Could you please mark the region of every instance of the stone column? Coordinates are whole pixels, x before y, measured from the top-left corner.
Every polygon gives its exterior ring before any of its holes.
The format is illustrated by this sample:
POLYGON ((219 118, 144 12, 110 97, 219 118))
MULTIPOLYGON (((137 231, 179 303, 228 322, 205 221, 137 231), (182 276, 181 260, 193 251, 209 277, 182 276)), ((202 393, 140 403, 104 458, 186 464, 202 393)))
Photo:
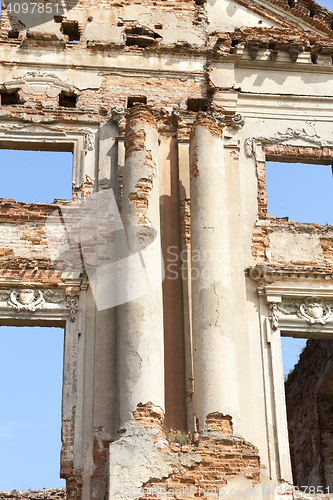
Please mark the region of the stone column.
POLYGON ((216 413, 231 416, 234 432, 239 427, 239 416, 237 366, 232 298, 231 293, 232 281, 228 221, 228 210, 226 192, 222 131, 215 119, 200 113, 192 128, 190 140, 191 206, 191 243, 192 265, 191 273, 194 368, 194 400, 195 414, 199 422, 199 431, 204 430, 208 414, 216 413))
POLYGON ((156 121, 147 107, 141 105, 132 107, 127 117, 125 139, 125 161, 123 181, 122 221, 126 232, 127 242, 130 253, 129 257, 120 261, 123 277, 122 288, 118 293, 122 304, 118 308, 118 367, 120 422, 121 427, 133 419, 133 414, 140 404, 141 411, 150 402, 148 413, 157 412, 163 419, 164 409, 164 357, 163 332, 162 281, 163 277, 160 238, 160 223, 158 169, 158 134, 156 121))

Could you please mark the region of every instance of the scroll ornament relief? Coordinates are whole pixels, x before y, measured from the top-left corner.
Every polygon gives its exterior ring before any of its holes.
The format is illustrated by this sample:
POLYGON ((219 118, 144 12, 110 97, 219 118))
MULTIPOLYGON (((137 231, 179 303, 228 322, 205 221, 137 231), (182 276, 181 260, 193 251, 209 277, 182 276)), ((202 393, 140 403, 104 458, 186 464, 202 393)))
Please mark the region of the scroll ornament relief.
POLYGON ((70 295, 66 297, 64 290, 60 290, 48 289, 44 290, 30 289, 16 289, 12 290, 0 290, 0 301, 4 302, 7 301, 8 307, 15 309, 19 312, 24 311, 35 312, 35 311, 44 307, 46 303, 66 303, 66 308, 70 309, 70 321, 75 322, 76 318, 76 314, 78 311, 77 297, 74 295, 70 295))
POLYGON ((111 112, 112 120, 119 123, 124 120, 125 116, 125 111, 124 107, 120 106, 111 106, 111 112))
POLYGON ((236 114, 235 116, 231 118, 232 126, 236 127, 237 128, 241 128, 244 126, 245 122, 244 117, 240 114, 236 114))
POLYGON ((307 297, 301 303, 297 302, 292 302, 283 306, 277 303, 273 303, 270 305, 271 311, 271 323, 274 330, 278 329, 279 315, 279 311, 286 315, 295 315, 300 319, 305 320, 313 325, 314 324, 320 324, 325 325, 329 320, 333 319, 333 313, 332 306, 328 304, 320 297, 307 297))
POLYGON ((67 306, 70 310, 70 320, 71 322, 75 322, 76 316, 76 312, 77 314, 79 307, 78 309, 77 297, 74 295, 69 295, 67 298, 67 306))
POLYGON ((333 141, 325 140, 321 139, 318 134, 310 134, 304 129, 296 129, 288 128, 285 133, 277 132, 274 136, 268 137, 263 136, 253 137, 249 137, 246 139, 244 144, 246 156, 251 157, 254 153, 254 146, 255 142, 266 144, 279 144, 288 141, 292 139, 302 139, 306 142, 313 144, 318 147, 329 146, 333 146, 333 141))
POLYGON ((278 322, 279 318, 278 311, 278 304, 276 303, 272 303, 271 305, 270 303, 271 315, 271 323, 272 327, 274 330, 278 329, 278 322))
POLYGON ((40 123, 39 117, 35 120, 35 115, 31 115, 31 117, 27 116, 25 122, 23 123, 10 124, 0 125, 0 131, 10 134, 10 132, 25 130, 29 128, 33 128, 35 133, 40 133, 46 130, 49 132, 58 134, 63 137, 67 136, 69 132, 78 133, 82 133, 84 136, 84 151, 93 151, 95 147, 95 133, 92 129, 88 128, 74 128, 70 131, 64 127, 57 126, 44 123, 40 123), (31 119, 32 123, 25 123, 31 119))
POLYGON ((42 291, 41 290, 25 289, 16 291, 12 291, 7 302, 8 306, 15 308, 18 312, 22 311, 26 311, 35 312, 36 309, 42 308, 45 302, 42 291))

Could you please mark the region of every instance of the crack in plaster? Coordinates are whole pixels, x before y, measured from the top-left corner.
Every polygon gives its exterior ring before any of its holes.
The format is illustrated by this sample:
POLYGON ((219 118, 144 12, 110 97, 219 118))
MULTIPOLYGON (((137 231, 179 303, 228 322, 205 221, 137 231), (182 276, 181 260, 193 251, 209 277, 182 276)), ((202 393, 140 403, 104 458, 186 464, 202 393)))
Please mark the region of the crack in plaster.
POLYGON ((217 326, 219 319, 220 315, 219 311, 220 305, 219 297, 216 291, 216 287, 214 283, 213 285, 213 289, 216 296, 217 297, 218 307, 219 308, 215 309, 217 313, 217 317, 215 322, 215 326, 217 326))

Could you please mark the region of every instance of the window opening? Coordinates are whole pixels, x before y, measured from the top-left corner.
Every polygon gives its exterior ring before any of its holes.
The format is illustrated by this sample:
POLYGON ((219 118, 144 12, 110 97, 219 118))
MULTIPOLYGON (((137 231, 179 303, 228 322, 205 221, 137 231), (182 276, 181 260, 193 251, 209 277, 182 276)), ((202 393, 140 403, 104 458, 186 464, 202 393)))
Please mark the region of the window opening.
POLYGON ((19 31, 15 30, 12 30, 8 31, 8 38, 11 39, 18 39, 19 37, 19 31))
POLYGON ((22 202, 31 203, 50 203, 57 199, 71 199, 72 195, 72 170, 73 156, 71 152, 57 151, 29 151, 0 149, 0 169, 1 175, 0 198, 7 198, 22 202))
POLYGON ((331 204, 333 189, 332 165, 297 163, 285 163, 266 161, 266 174, 268 213, 274 217, 287 217, 293 222, 325 224, 333 224, 333 213, 331 204))
POLYGON ((19 100, 18 89, 16 89, 9 91, 5 90, 1 90, 0 94, 1 100, 1 104, 2 106, 11 105, 15 105, 19 104, 19 100))
POLYGON ((30 489, 57 488, 65 488, 65 480, 60 479, 61 417, 61 401, 64 332, 63 328, 0 326, 0 402, 1 406, 0 421, 0 452, 1 490, 10 491, 15 490, 26 491, 30 489))
POLYGON ((73 92, 71 92, 61 91, 59 95, 59 106, 66 107, 76 107, 77 102, 77 98, 78 96, 73 92))
POLYGON ((306 344, 306 338, 282 337, 281 338, 282 355, 283 363, 283 367, 284 379, 287 380, 289 375, 293 372, 295 366, 299 362, 300 355, 305 348, 306 344))
POLYGON ((187 101, 187 109, 190 111, 198 112, 199 111, 207 111, 208 109, 208 101, 207 99, 199 98, 188 98, 187 101))
POLYGON ((333 343, 331 339, 297 339, 289 337, 281 338, 284 364, 286 404, 290 453, 294 485, 300 489, 313 494, 333 492, 333 343), (293 362, 298 358, 298 362, 291 368, 293 362))
POLYGON ((147 97, 145 96, 129 96, 127 100, 127 108, 130 108, 137 104, 147 104, 147 97))
POLYGON ((78 23, 77 21, 69 20, 62 18, 61 22, 62 26, 61 31, 70 38, 67 40, 72 43, 79 42, 80 40, 80 33, 78 23))

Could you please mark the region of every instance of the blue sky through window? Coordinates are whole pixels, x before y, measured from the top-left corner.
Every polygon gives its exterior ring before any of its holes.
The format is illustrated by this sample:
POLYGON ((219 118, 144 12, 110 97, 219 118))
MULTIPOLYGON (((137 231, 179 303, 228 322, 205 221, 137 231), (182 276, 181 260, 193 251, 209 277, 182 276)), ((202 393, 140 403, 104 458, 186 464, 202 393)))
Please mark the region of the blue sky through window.
POLYGON ((20 490, 65 487, 65 481, 59 478, 60 461, 62 366, 64 333, 63 329, 55 328, 25 327, 7 327, 1 326, 0 332, 0 490, 20 490))
POLYGON ((51 203, 55 198, 66 199, 71 199, 72 195, 72 153, 68 152, 32 151, 4 150, 0 150, 0 170, 1 174, 0 195, 1 198, 12 198, 17 201, 21 201, 29 203, 51 203))
MULTIPOLYGON (((315 165, 300 163, 288 163, 266 162, 266 174, 268 209, 268 213, 275 217, 289 217, 289 220, 296 222, 312 222, 320 224, 333 224, 333 210, 332 205, 333 183, 332 169, 331 165, 315 165)), ((307 340, 288 337, 281 338, 284 376, 286 376, 298 361, 299 355, 307 340)))
POLYGON ((268 209, 268 213, 276 217, 283 217, 288 216, 290 221, 299 222, 305 222, 321 224, 333 224, 332 194, 333 192, 333 178, 331 165, 315 165, 300 163, 288 163, 266 162, 266 174, 268 209))
MULTIPOLYGON (((65 487, 65 481, 59 478, 61 435, 61 400, 63 357, 63 329, 54 328, 0 327, 0 490, 20 490, 65 487)), ((57 199, 70 199, 72 194, 72 153, 61 152, 0 150, 0 171, 1 177, 0 198, 12 198, 18 201, 47 203, 57 199)))

